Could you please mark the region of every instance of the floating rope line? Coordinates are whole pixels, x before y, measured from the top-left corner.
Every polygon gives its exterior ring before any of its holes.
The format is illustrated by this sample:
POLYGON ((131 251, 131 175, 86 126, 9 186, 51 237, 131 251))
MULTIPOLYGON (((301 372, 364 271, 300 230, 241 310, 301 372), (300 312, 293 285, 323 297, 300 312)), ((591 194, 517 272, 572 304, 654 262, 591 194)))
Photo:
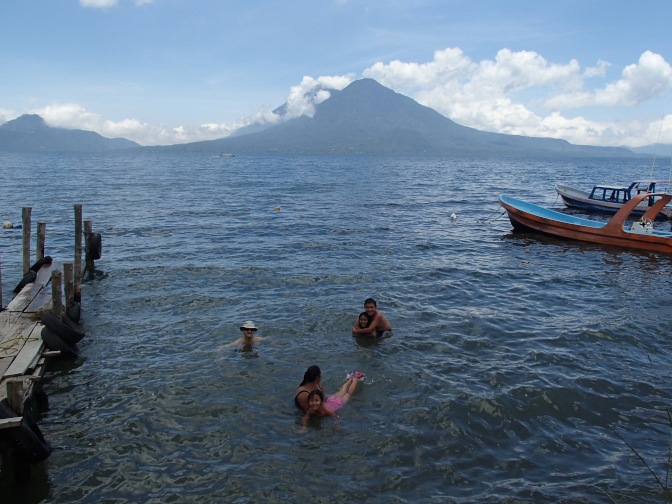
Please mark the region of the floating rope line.
MULTIPOLYGON (((484 220, 482 221, 480 221, 480 223, 485 223, 493 216, 499 211, 499 208, 498 208, 484 220)), ((479 221, 477 219, 477 224, 479 221)))
POLYGON ((506 213, 506 212, 505 208, 500 215, 491 221, 494 222, 497 220, 506 213))
POLYGON ((555 204, 555 202, 556 204, 559 197, 559 192, 556 196, 556 199, 552 205, 552 208, 555 204))

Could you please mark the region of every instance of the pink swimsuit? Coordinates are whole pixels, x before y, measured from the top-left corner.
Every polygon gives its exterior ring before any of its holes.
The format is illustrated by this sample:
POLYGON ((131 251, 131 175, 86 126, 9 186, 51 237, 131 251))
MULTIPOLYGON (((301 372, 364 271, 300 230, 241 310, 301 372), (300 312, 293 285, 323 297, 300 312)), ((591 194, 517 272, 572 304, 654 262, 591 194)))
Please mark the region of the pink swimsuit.
POLYGON ((326 399, 324 404, 328 406, 331 410, 335 412, 338 409, 342 407, 344 403, 343 398, 335 396, 330 396, 330 397, 326 399))

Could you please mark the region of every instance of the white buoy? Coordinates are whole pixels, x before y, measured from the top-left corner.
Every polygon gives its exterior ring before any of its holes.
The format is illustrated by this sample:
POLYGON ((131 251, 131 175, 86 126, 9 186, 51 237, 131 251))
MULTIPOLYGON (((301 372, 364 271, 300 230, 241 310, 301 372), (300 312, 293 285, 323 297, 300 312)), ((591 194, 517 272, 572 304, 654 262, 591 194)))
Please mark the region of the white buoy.
POLYGON ((6 229, 11 229, 13 228, 13 224, 11 222, 7 221, 6 220, 3 224, 3 228, 6 229))
POLYGON ((452 220, 456 220, 457 218, 456 214, 454 213, 453 212, 450 216, 451 221, 452 220))

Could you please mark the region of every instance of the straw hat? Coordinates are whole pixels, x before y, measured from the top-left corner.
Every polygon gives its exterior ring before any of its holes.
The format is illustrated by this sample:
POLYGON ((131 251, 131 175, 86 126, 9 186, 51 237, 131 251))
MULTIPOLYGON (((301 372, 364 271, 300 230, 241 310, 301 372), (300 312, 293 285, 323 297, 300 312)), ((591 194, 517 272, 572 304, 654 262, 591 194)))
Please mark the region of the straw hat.
POLYGON ((258 329, 254 323, 253 321, 245 321, 241 327, 240 328, 241 331, 245 329, 252 329, 256 331, 258 329))

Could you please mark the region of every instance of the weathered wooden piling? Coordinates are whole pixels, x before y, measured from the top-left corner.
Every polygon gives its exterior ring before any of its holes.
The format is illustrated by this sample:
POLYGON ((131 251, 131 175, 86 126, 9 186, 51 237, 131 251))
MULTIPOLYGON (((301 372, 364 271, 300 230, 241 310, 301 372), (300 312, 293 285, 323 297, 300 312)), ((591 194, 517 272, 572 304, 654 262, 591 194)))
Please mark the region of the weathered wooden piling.
POLYGON ((44 250, 45 245, 46 227, 46 222, 38 222, 37 231, 36 257, 36 261, 43 259, 45 255, 44 250))
POLYGON ((24 275, 29 271, 30 267, 30 245, 31 223, 31 215, 32 207, 22 207, 22 223, 23 245, 23 273, 24 275))
POLYGON ((74 304, 74 272, 74 268, 73 263, 63 263, 63 276, 65 295, 65 305, 66 313, 74 304))
POLYGON ((60 320, 63 311, 62 294, 62 275, 61 271, 53 270, 51 276, 52 298, 52 312, 55 317, 60 320))
POLYGON ((19 417, 23 415, 24 405, 24 398, 25 388, 23 379, 19 378, 10 378, 6 380, 7 394, 7 400, 11 408, 19 417))
POLYGON ((75 243, 74 266, 74 294, 76 302, 81 302, 81 286, 82 270, 81 266, 82 244, 82 204, 74 205, 75 227, 75 243))

